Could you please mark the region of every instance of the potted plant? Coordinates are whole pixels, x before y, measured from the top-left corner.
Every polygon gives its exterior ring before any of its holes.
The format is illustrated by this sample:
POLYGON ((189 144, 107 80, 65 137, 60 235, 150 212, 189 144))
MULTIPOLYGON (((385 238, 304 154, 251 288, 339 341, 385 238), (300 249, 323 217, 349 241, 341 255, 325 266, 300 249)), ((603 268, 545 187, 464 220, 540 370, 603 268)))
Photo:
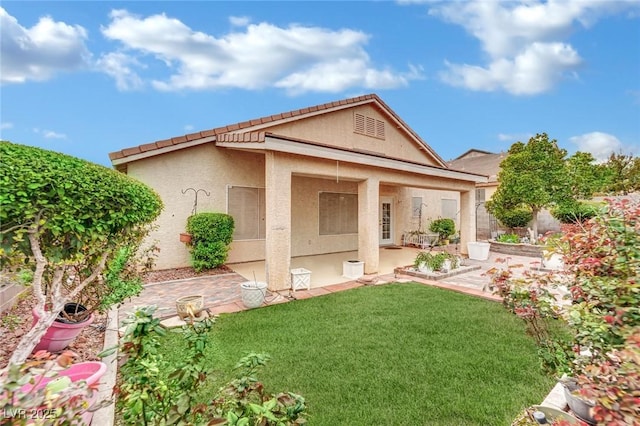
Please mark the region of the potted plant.
POLYGON ((0 192, 14 202, 4 205, 0 211, 1 237, 4 259, 8 265, 24 264, 34 273, 30 287, 36 301, 34 309, 38 317, 33 326, 21 339, 10 357, 9 366, 22 365, 68 303, 72 302, 84 304, 89 312, 92 308, 81 300, 85 296, 94 295, 98 308, 106 309, 122 297, 121 276, 108 281, 106 268, 117 265, 120 251, 127 250, 132 264, 139 258, 134 257, 163 207, 159 195, 142 183, 114 170, 60 153, 2 141, 0 145, 0 156, 5 166, 0 171, 0 192))
POLYGON ((440 218, 432 221, 429 228, 431 232, 437 233, 441 244, 445 245, 449 243, 448 238, 455 234, 455 223, 452 219, 444 218, 440 218))
MULTIPOLYGON (((430 262, 432 258, 432 257, 431 253, 427 252, 419 252, 414 260, 414 265, 415 269, 420 271, 421 272, 429 272, 428 266, 427 266, 430 262)), ((433 271, 433 269, 430 270, 433 271)))

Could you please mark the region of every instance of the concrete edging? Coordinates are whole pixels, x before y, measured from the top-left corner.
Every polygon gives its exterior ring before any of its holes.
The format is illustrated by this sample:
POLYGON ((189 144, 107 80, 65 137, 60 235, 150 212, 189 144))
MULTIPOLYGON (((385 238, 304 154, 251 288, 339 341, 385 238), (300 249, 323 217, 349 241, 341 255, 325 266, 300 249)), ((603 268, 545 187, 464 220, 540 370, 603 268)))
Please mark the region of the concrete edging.
MULTIPOLYGON (((110 403, 95 412, 92 419, 92 424, 98 426, 113 426, 115 421, 115 401, 113 397, 113 389, 116 383, 117 371, 117 356, 118 352, 117 349, 114 353, 106 357, 102 360, 107 366, 107 370, 103 377, 98 388, 98 395, 97 402, 110 401, 110 403)), ((103 350, 115 347, 119 344, 118 319, 118 307, 112 307, 107 314, 107 320, 103 350)))

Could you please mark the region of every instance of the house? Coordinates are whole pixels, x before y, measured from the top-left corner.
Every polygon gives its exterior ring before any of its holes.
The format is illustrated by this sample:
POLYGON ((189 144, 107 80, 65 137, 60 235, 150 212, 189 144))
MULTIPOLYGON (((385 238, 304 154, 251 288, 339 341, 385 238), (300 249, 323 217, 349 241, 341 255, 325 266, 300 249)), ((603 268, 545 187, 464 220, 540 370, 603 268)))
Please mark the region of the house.
POLYGON ((486 182, 487 176, 450 169, 442 158, 388 106, 375 93, 264 117, 125 149, 110 154, 111 163, 119 170, 146 183, 157 191, 166 205, 158 221, 158 228, 150 238, 157 240, 161 250, 157 263, 158 268, 189 266, 188 250, 179 241, 179 233, 184 232, 187 218, 195 210, 225 212, 234 216, 236 226, 228 263, 265 260, 266 278, 271 290, 288 289, 291 257, 357 250, 360 261, 364 261, 365 274, 377 274, 380 245, 401 245, 403 232, 416 227, 416 218, 448 216, 456 219, 464 252, 467 241, 475 241, 475 184, 486 182))
MULTIPOLYGON (((475 239, 480 240, 487 240, 496 237, 499 232, 508 232, 508 229, 499 224, 495 217, 486 210, 485 206, 485 202, 489 200, 496 191, 499 185, 498 174, 500 170, 500 164, 507 154, 503 152, 499 153, 494 153, 477 149, 470 149, 453 160, 448 162, 448 166, 453 169, 473 173, 483 174, 488 176, 487 182, 479 182, 476 186, 476 234, 475 239)), ((544 209, 538 215, 538 225, 539 233, 543 234, 548 231, 559 231, 559 223, 551 214, 548 210, 544 209)))

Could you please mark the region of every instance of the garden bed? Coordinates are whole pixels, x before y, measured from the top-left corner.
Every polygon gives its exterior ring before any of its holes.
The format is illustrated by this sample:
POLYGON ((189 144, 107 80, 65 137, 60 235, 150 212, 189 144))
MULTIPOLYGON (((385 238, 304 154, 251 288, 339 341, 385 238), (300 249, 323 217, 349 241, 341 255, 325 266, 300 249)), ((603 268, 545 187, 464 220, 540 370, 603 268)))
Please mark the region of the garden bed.
POLYGON ((431 271, 433 272, 422 272, 418 270, 412 265, 406 265, 408 266, 398 267, 394 269, 394 273, 398 273, 402 274, 426 279, 435 280, 440 280, 448 278, 482 268, 480 265, 475 265, 461 266, 447 272, 431 271))
POLYGON ((545 247, 541 245, 536 245, 520 243, 503 243, 492 240, 490 240, 491 247, 490 248, 490 252, 519 256, 534 257, 541 258, 543 255, 543 251, 545 247))

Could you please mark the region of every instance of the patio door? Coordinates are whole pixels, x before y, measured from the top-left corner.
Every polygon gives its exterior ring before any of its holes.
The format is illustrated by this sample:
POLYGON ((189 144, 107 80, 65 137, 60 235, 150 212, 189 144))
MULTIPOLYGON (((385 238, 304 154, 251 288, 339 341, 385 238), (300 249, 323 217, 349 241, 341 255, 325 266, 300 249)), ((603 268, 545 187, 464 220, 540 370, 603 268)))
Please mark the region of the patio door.
POLYGON ((393 244, 393 199, 390 197, 380 197, 379 224, 379 245, 388 245, 393 244))

